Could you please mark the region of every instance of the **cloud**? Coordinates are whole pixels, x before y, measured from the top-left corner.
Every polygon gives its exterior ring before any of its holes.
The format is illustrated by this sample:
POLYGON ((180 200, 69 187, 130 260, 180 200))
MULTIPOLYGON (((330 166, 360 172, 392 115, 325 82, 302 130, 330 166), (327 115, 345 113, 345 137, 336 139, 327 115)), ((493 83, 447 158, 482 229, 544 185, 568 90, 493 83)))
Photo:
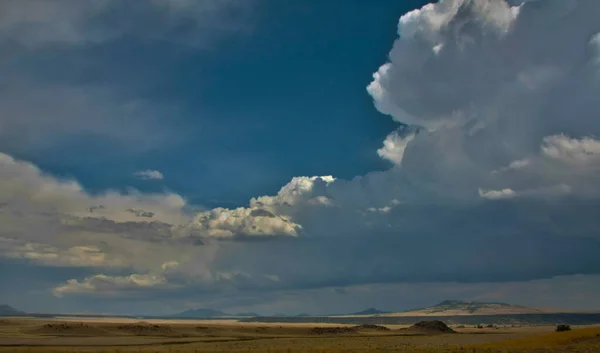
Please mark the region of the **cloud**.
POLYGON ((202 212, 197 214, 192 222, 179 231, 187 233, 186 236, 210 237, 229 238, 239 236, 275 236, 279 235, 288 236, 297 236, 301 226, 291 221, 286 216, 276 215, 264 209, 258 208, 239 208, 231 210, 224 208, 217 208, 209 211, 202 212))
POLYGON ((0 222, 2 226, 0 233, 0 257, 25 261, 41 266, 95 268, 116 268, 145 271, 179 271, 183 277, 201 282, 212 279, 219 270, 210 266, 220 245, 216 243, 204 243, 206 238, 224 238, 283 236, 297 236, 300 226, 290 221, 287 216, 274 214, 262 208, 241 208, 233 210, 219 209, 191 214, 185 199, 179 195, 171 193, 154 194, 144 193, 131 189, 128 193, 109 191, 92 195, 74 180, 60 179, 44 173, 33 164, 15 159, 8 155, 0 153, 0 222))
POLYGON ((122 294, 122 292, 133 292, 155 287, 163 287, 167 285, 166 279, 159 275, 150 275, 134 274, 126 276, 109 276, 101 274, 86 278, 80 282, 75 279, 68 280, 65 284, 55 287, 53 290, 54 295, 59 297, 69 294, 82 294, 105 295, 122 294))
POLYGON ((164 176, 160 171, 156 170, 141 170, 143 171, 138 171, 134 173, 134 176, 142 180, 163 180, 164 176))
POLYGON ((409 134, 402 136, 398 131, 394 131, 385 138, 384 142, 384 146, 377 150, 378 155, 382 158, 386 159, 397 165, 401 163, 406 148, 409 142, 414 138, 414 134, 409 134))
POLYGON ((479 189, 479 196, 483 198, 492 200, 507 199, 513 198, 517 196, 517 195, 514 191, 510 189, 496 190, 485 190, 479 189))
POLYGON ((600 141, 594 139, 589 137, 585 137, 581 139, 570 138, 564 135, 556 135, 552 136, 544 137, 544 143, 542 147, 542 152, 545 157, 570 165, 574 165, 587 166, 592 165, 592 167, 597 168, 600 166, 600 141))
POLYGON ((0 256, 15 259, 23 259, 47 266, 72 267, 118 267, 123 266, 121 259, 113 258, 95 246, 75 246, 65 249, 61 249, 51 246, 43 244, 29 242, 22 244, 18 241, 4 238, 0 238, 0 256))
POLYGON ((10 211, 20 211, 28 215, 35 215, 42 217, 57 215, 67 222, 69 217, 88 218, 100 218, 117 222, 139 221, 137 215, 131 213, 128 209, 142 209, 153 214, 154 219, 168 223, 175 224, 185 222, 186 217, 182 210, 186 203, 182 196, 175 194, 142 194, 133 190, 127 194, 121 194, 111 190, 99 195, 91 196, 76 182, 72 180, 61 180, 45 174, 34 165, 26 162, 15 160, 11 156, 0 153, 0 176, 3 181, 0 191, 0 198, 7 204, 2 210, 6 215, 10 211))
POLYGON ((153 0, 140 3, 132 3, 113 0, 92 0, 88 1, 66 0, 22 0, 3 2, 0 6, 0 40, 13 41, 29 48, 39 48, 58 44, 69 45, 82 45, 106 42, 128 35, 139 36, 151 39, 175 38, 179 40, 184 40, 191 44, 199 44, 216 35, 240 30, 241 24, 235 22, 233 12, 242 17, 246 16, 249 9, 248 3, 231 0, 153 0))

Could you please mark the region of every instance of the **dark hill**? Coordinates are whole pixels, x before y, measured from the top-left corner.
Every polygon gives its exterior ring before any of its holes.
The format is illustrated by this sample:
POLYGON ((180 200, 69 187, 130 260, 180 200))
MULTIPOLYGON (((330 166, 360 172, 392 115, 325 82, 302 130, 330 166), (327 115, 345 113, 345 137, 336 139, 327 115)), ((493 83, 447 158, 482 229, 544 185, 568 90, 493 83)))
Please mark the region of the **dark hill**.
POLYGON ((433 320, 429 321, 421 321, 415 324, 406 330, 427 333, 454 333, 456 332, 449 327, 443 322, 438 320, 433 320))
POLYGON ((8 305, 0 305, 0 316, 16 316, 25 315, 26 313, 22 311, 20 311, 8 305))
POLYGON ((362 311, 349 314, 347 315, 375 315, 388 313, 389 312, 379 310, 374 308, 370 308, 362 311))

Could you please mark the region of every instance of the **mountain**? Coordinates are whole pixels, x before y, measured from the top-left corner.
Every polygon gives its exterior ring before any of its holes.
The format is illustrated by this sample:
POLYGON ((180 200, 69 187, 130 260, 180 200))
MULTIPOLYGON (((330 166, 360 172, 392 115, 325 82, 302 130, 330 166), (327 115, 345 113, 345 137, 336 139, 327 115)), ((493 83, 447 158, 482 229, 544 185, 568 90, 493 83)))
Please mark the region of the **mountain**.
POLYGON ((27 313, 18 310, 8 305, 0 305, 0 316, 17 316, 24 315, 27 313))
POLYGON ((350 316, 369 315, 374 315, 385 314, 389 312, 379 310, 374 308, 370 308, 362 311, 357 312, 348 314, 346 314, 350 316))
POLYGON ((483 302, 473 301, 469 302, 457 300, 445 300, 436 305, 404 312, 388 314, 391 316, 453 316, 476 315, 500 315, 523 314, 537 314, 550 312, 540 309, 498 302, 483 302))
POLYGON ((201 309, 191 309, 171 316, 173 317, 184 318, 208 318, 219 317, 232 316, 231 314, 225 313, 221 311, 212 309, 205 309, 199 308, 201 309))

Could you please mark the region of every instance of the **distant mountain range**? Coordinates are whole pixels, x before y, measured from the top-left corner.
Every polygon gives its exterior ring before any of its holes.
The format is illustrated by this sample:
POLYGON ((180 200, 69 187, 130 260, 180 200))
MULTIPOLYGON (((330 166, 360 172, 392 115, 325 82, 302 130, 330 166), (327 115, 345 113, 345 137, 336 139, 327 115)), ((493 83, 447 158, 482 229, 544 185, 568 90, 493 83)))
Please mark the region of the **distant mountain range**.
POLYGON ((200 309, 192 309, 172 315, 170 317, 183 318, 196 318, 203 319, 214 318, 237 317, 255 317, 261 315, 251 312, 246 312, 242 313, 234 314, 227 313, 219 310, 198 308, 200 309))
POLYGON ((22 311, 20 311, 8 305, 0 305, 0 316, 16 316, 25 315, 26 313, 22 311))
MULTIPOLYGON (((427 307, 401 312, 387 312, 373 308, 369 308, 361 311, 346 314, 326 315, 317 315, 321 317, 342 317, 346 316, 377 317, 407 317, 430 316, 469 316, 502 315, 537 314, 566 313, 570 311, 561 311, 536 308, 497 302, 462 301, 458 300, 445 300, 435 305, 427 307)), ((213 309, 200 308, 187 310, 170 316, 172 318, 209 319, 257 318, 262 316, 254 312, 245 312, 233 314, 213 309)), ((21 316, 27 314, 8 305, 0 305, 0 316, 21 316)), ((275 314, 270 317, 282 317, 297 318, 312 317, 313 315, 303 313, 296 315, 275 314)), ((95 316, 92 314, 83 316, 95 316)))
POLYGON ((365 310, 349 314, 346 315, 374 315, 385 314, 389 313, 386 311, 382 311, 374 308, 370 308, 365 310))
MULTIPOLYGON (((362 317, 375 316, 397 317, 402 316, 465 316, 488 315, 540 314, 558 312, 554 311, 496 302, 463 301, 457 300, 445 300, 435 305, 402 312, 390 312, 379 310, 374 308, 370 308, 357 312, 343 314, 329 315, 315 315, 323 317, 364 316, 362 317)), ((261 316, 255 313, 245 313, 233 314, 211 309, 194 309, 188 310, 171 316, 173 317, 186 318, 200 318, 205 319, 210 318, 256 317, 261 316)), ((303 313, 296 315, 275 314, 273 317, 294 317, 299 318, 316 316, 303 313)))
POLYGON ((554 311, 540 309, 498 302, 483 302, 473 301, 469 302, 457 300, 445 300, 438 304, 428 307, 401 312, 388 314, 388 316, 451 316, 474 315, 500 315, 523 314, 538 314, 554 312, 554 311))

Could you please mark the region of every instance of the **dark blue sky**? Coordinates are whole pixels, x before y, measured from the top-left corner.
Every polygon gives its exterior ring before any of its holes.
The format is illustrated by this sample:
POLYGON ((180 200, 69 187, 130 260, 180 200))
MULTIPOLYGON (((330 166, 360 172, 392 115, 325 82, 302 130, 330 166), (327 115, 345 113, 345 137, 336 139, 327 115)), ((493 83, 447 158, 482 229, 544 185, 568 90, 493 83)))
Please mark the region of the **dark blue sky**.
POLYGON ((64 138, 60 144, 44 151, 22 152, 22 156, 57 174, 74 177, 91 191, 132 186, 147 191, 169 189, 184 195, 193 203, 208 206, 228 206, 244 204, 253 196, 273 193, 294 176, 332 174, 346 179, 390 166, 375 154, 383 139, 397 124, 376 111, 365 89, 379 65, 385 61, 396 34, 398 15, 420 6, 426 1, 287 1, 263 0, 245 16, 246 26, 237 33, 199 50, 195 47, 166 41, 141 41, 126 37, 81 51, 56 51, 49 54, 24 57, 40 74, 53 81, 117 85, 125 92, 135 91, 136 97, 169 106, 161 117, 177 136, 168 143, 156 145, 146 152, 130 153, 91 136, 64 138), (132 180, 131 173, 141 169, 167 170, 164 183, 151 183, 132 180))

